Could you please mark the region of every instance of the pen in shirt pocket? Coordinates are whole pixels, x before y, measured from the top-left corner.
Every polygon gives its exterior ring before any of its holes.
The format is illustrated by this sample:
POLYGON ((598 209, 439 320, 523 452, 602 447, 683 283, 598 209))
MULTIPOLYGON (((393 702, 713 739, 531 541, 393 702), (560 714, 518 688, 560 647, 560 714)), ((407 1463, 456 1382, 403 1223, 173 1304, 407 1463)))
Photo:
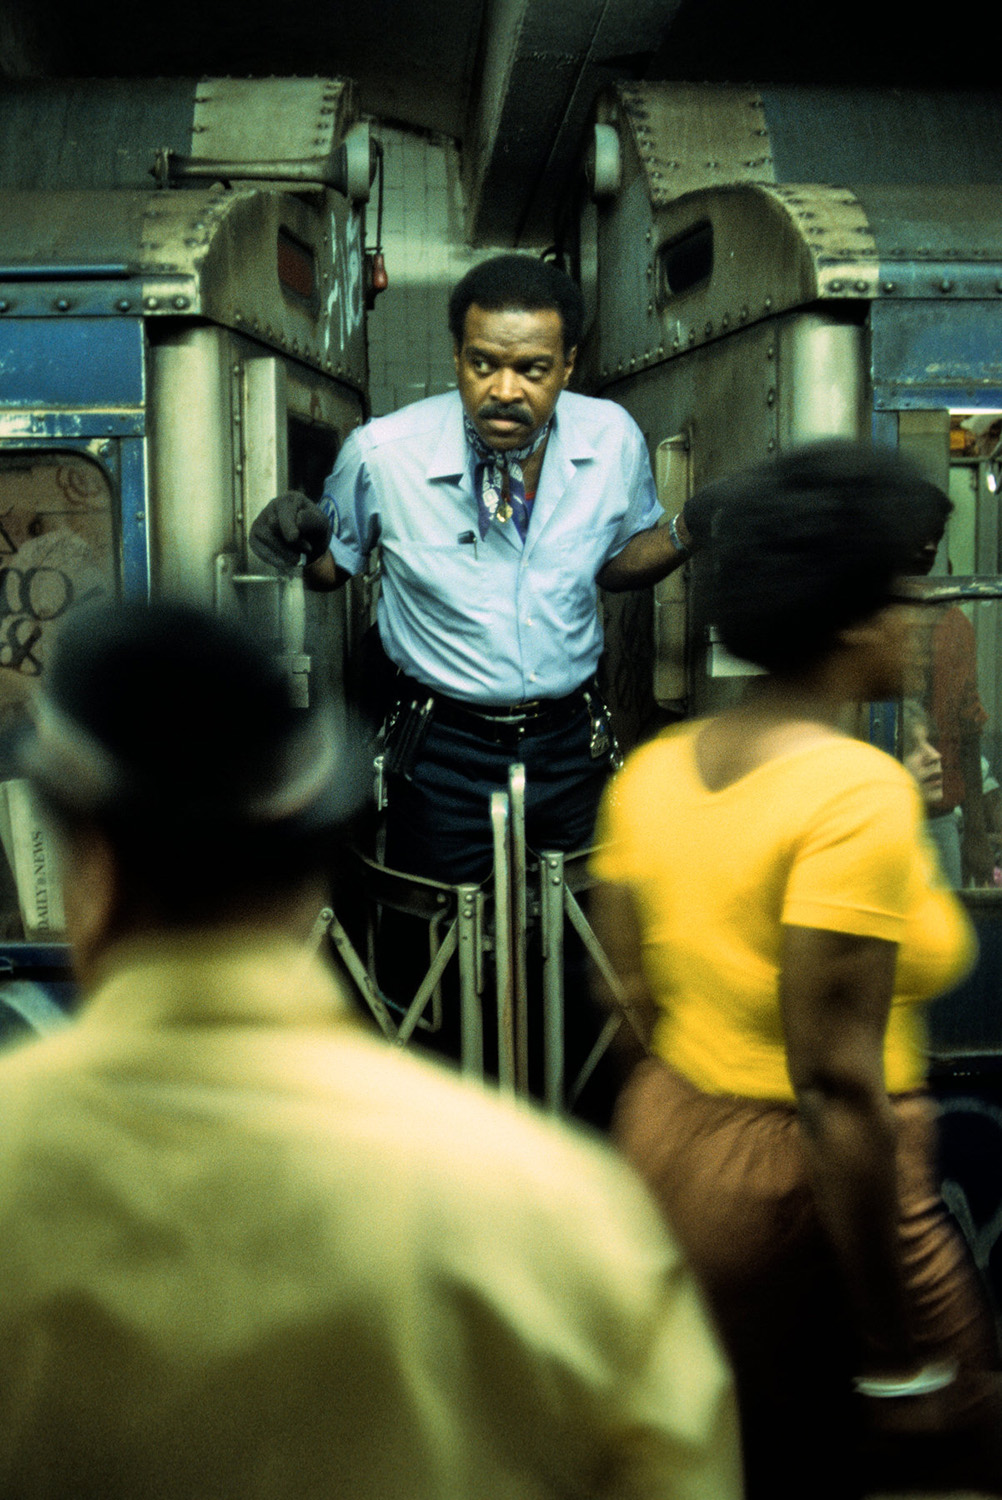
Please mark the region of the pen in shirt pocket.
POLYGON ((477 557, 477 540, 476 533, 472 530, 467 530, 458 534, 457 540, 459 544, 468 544, 473 545, 475 561, 477 557))

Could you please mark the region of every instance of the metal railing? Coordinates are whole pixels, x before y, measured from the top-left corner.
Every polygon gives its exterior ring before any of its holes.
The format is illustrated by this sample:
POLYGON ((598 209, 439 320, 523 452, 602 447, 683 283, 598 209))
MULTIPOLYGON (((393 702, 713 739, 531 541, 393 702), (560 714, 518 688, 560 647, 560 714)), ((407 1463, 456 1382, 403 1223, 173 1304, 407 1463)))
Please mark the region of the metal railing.
POLYGON ((364 958, 332 908, 322 911, 314 933, 317 944, 328 933, 365 1004, 385 1036, 396 1045, 407 1045, 418 1027, 435 1034, 443 1024, 442 982, 451 963, 457 972, 461 1067, 464 1073, 485 1077, 484 1027, 496 1027, 498 1086, 523 1097, 531 1092, 530 1077, 540 1077, 542 1105, 555 1114, 572 1107, 623 1023, 621 1014, 611 1013, 597 1033, 585 1064, 568 1079, 565 1043, 565 966, 567 926, 575 930, 614 997, 620 994, 619 984, 578 899, 590 885, 589 849, 575 852, 545 851, 531 859, 525 843, 525 766, 512 765, 507 791, 494 791, 490 804, 494 865, 492 876, 481 884, 450 885, 397 871, 356 850, 354 854, 367 909, 364 958), (420 919, 428 931, 428 965, 406 1003, 388 1001, 380 989, 377 975, 378 915, 387 908, 420 919), (530 992, 540 995, 541 1026, 532 1025, 530 992), (543 1048, 538 1068, 534 1048, 543 1048), (529 957, 540 964, 538 979, 529 957))

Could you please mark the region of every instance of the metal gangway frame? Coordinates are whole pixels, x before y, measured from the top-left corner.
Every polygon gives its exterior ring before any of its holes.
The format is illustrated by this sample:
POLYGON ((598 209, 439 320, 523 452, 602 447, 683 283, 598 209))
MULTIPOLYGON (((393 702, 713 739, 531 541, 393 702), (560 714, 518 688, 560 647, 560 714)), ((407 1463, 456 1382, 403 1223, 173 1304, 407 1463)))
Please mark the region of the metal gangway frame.
POLYGON ((510 768, 508 790, 492 793, 490 807, 494 862, 492 877, 482 883, 448 884, 396 871, 356 849, 353 853, 368 907, 364 960, 332 907, 321 912, 314 932, 317 945, 328 934, 380 1031, 395 1045, 406 1046, 419 1026, 432 1033, 442 1025, 442 979, 451 962, 458 970, 461 1070, 468 1075, 484 1079, 484 1025, 497 1024, 497 1086, 522 1097, 530 1094, 531 1049, 529 948, 536 934, 541 963, 542 1105, 555 1115, 571 1109, 624 1022, 625 1011, 611 1010, 577 1076, 567 1078, 564 1038, 566 926, 573 927, 615 1001, 622 997, 621 987, 578 899, 590 887, 589 849, 574 852, 546 851, 530 857, 525 838, 525 768, 518 762, 510 768), (377 913, 380 908, 406 913, 428 924, 429 965, 402 1013, 382 996, 376 973, 377 913), (488 978, 493 969, 493 1006, 488 978))

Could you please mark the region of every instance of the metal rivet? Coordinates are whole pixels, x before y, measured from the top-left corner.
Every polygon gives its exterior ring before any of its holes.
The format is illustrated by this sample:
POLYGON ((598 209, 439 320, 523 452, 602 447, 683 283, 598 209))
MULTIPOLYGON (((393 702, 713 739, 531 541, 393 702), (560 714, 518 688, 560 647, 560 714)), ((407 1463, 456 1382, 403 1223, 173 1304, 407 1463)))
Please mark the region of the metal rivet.
POLYGON ((776 398, 776 393, 775 388, 770 388, 767 394, 766 400, 768 407, 774 405, 776 398))
POLYGON ((179 295, 173 298, 173 305, 175 309, 182 310, 188 307, 189 303, 189 298, 179 295))
POLYGON ((944 277, 939 284, 939 290, 945 293, 949 293, 953 288, 953 283, 951 279, 944 277))
POLYGON ((883 288, 884 292, 891 295, 896 289, 896 284, 893 280, 884 281, 883 288))
POLYGON ((0 299, 0 314, 8 311, 12 305, 7 299, 0 299))
POLYGON ((863 278, 856 281, 855 286, 856 290, 861 293, 866 293, 868 284, 863 278))
POLYGON ((842 281, 837 279, 831 281, 829 284, 829 290, 835 293, 841 292, 843 285, 842 281))
POLYGON ((59 298, 54 305, 56 309, 61 312, 65 312, 69 310, 72 304, 67 298, 59 298))
POLYGON ((121 298, 116 304, 117 309, 122 312, 128 312, 131 308, 131 301, 127 298, 121 298))
POLYGON ((766 297, 764 304, 764 311, 769 312, 773 304, 771 297, 766 297))
POLYGON ((152 296, 150 296, 144 299, 144 307, 150 311, 156 310, 159 306, 159 299, 152 296))

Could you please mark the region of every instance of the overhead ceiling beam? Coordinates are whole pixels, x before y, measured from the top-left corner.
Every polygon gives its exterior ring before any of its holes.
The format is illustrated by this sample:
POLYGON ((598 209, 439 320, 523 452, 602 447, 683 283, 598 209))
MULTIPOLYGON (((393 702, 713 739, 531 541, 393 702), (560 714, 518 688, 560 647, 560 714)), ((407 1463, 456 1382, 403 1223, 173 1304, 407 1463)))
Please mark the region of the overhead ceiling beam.
POLYGON ((582 138, 595 97, 614 75, 634 75, 656 49, 683 0, 490 0, 486 7, 479 72, 473 91, 474 108, 463 140, 463 164, 468 236, 472 243, 541 243, 551 235, 554 207, 570 174, 576 171, 582 138))

